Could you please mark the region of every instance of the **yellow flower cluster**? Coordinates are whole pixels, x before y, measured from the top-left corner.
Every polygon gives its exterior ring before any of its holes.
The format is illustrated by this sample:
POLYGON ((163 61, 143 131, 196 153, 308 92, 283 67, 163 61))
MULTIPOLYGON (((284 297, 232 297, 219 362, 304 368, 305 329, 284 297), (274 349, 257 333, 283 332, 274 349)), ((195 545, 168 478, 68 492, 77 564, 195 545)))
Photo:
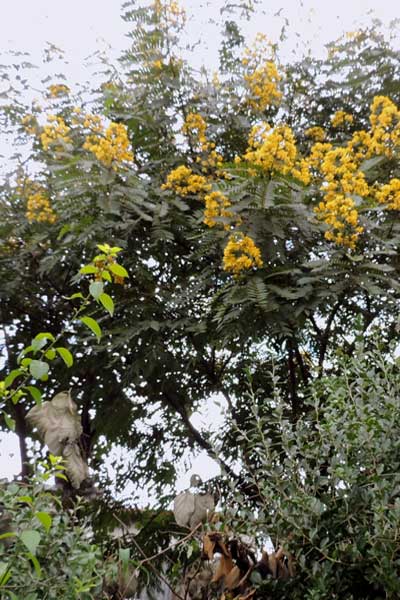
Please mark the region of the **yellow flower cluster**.
MULTIPOLYGON (((210 227, 213 227, 219 225, 223 226, 226 231, 232 228, 229 222, 224 222, 218 221, 215 219, 232 219, 234 215, 231 210, 227 210, 231 205, 230 201, 221 191, 213 191, 205 196, 205 200, 204 223, 210 227)), ((236 225, 241 223, 240 217, 236 217, 236 225)))
POLYGON ((179 28, 183 27, 186 21, 186 11, 179 4, 176 0, 163 1, 161 0, 154 0, 153 6, 155 13, 157 17, 162 18, 164 22, 168 25, 179 28))
POLYGON ((276 66, 272 60, 265 60, 265 56, 271 53, 271 44, 269 44, 265 36, 258 34, 253 48, 246 48, 244 54, 242 63, 246 70, 244 77, 249 89, 249 95, 247 102, 250 107, 258 111, 263 111, 269 106, 279 105, 282 95, 278 87, 281 79, 276 66))
POLYGON ((247 161, 262 168, 265 171, 287 174, 291 171, 295 164, 297 153, 294 135, 290 127, 282 125, 273 129, 264 121, 261 125, 257 125, 252 128, 249 138, 249 146, 243 158, 247 161))
POLYGON ((55 98, 67 95, 70 91, 69 87, 63 84, 53 84, 48 87, 48 96, 52 98, 55 98))
MULTIPOLYGON (((100 115, 94 115, 89 113, 84 115, 83 120, 83 127, 90 129, 93 134, 103 134, 104 129, 100 115)), ((75 115, 81 115, 81 111, 78 106, 74 110, 75 115)))
POLYGON ((26 114, 21 120, 21 124, 27 133, 32 135, 36 133, 38 128, 38 123, 36 117, 32 114, 26 114))
POLYGON ((206 134, 207 124, 203 117, 197 113, 189 113, 182 128, 182 133, 188 135, 194 147, 193 149, 201 152, 202 156, 197 157, 196 161, 201 164, 203 173, 207 173, 210 168, 218 168, 222 166, 223 162, 222 156, 215 151, 215 144, 208 141, 206 134))
POLYGON ((376 199, 381 203, 386 204, 388 209, 393 210, 400 210, 400 179, 394 178, 387 184, 381 186, 375 194, 376 199))
POLYGON ((382 96, 376 96, 373 101, 371 108, 370 120, 372 135, 370 145, 371 154, 384 155, 389 158, 393 158, 393 153, 400 148, 400 111, 396 106, 389 98, 382 96))
POLYGON ((309 128, 304 132, 305 136, 314 140, 317 142, 323 142, 325 138, 326 134, 325 130, 321 127, 317 126, 309 128))
POLYGON ((224 270, 237 276, 243 271, 248 270, 254 267, 262 267, 263 263, 260 251, 250 236, 244 236, 240 231, 231 235, 224 251, 223 264, 224 270))
POLYGON ((354 120, 353 116, 351 114, 347 113, 344 111, 337 111, 333 116, 331 120, 331 122, 332 126, 336 128, 345 126, 348 124, 352 124, 354 120))
MULTIPOLYGON (((86 138, 83 148, 92 152, 101 163, 107 167, 117 170, 124 161, 133 161, 133 154, 129 148, 129 142, 126 125, 118 123, 111 123, 104 132, 90 135, 86 138)), ((86 119, 88 128, 95 118, 91 117, 90 119, 86 119)), ((99 123, 95 119, 94 126, 100 127, 99 123)))
POLYGON ((41 185, 26 178, 19 178, 18 183, 17 190, 27 197, 26 217, 30 222, 34 221, 44 223, 46 222, 52 224, 57 220, 57 216, 52 208, 46 190, 41 185))
POLYGON ((315 210, 318 215, 331 228, 324 234, 327 239, 350 248, 354 248, 359 236, 364 228, 358 224, 358 214, 353 195, 364 197, 369 194, 369 188, 363 172, 358 169, 358 165, 349 149, 345 147, 329 149, 321 161, 320 169, 323 181, 321 187, 324 197, 315 210))
POLYGON ((71 138, 68 136, 70 129, 62 118, 54 115, 49 115, 48 120, 49 124, 44 126, 40 138, 44 150, 47 151, 50 147, 55 150, 64 150, 63 145, 71 143, 71 138))
POLYGON ((210 191, 211 187, 206 178, 201 175, 196 174, 188 167, 181 165, 173 170, 168 174, 166 183, 161 186, 162 189, 175 191, 178 194, 182 196, 201 194, 210 191))
POLYGON ((309 164, 306 159, 301 159, 297 162, 296 162, 291 172, 292 176, 301 182, 305 185, 309 184, 311 180, 311 177, 309 164))

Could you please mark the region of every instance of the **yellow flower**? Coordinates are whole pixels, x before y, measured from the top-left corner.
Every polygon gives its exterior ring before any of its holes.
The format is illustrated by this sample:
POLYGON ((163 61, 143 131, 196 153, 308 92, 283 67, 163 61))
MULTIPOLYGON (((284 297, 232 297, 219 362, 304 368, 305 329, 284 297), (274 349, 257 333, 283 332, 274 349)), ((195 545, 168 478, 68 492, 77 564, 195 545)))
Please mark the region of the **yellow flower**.
POLYGON ((337 111, 333 116, 331 120, 331 122, 332 126, 336 128, 340 127, 345 126, 348 124, 352 124, 354 120, 353 116, 351 114, 347 113, 344 111, 337 111))
POLYGON ((308 128, 305 132, 306 137, 312 138, 313 139, 318 142, 323 142, 325 138, 326 134, 325 130, 321 127, 316 126, 314 127, 308 128))
POLYGON ((376 96, 373 101, 371 108, 370 120, 372 137, 371 136, 370 148, 371 154, 382 155, 392 158, 394 154, 400 147, 400 111, 396 106, 389 98, 382 96, 376 96))
POLYGON ((101 126, 99 121, 96 117, 92 117, 87 116, 84 125, 93 129, 98 133, 89 135, 84 143, 83 148, 92 152, 103 165, 114 170, 118 170, 124 161, 132 161, 134 157, 132 152, 129 148, 129 140, 126 126, 119 123, 111 123, 105 131, 99 132, 101 126))
POLYGON ((211 185, 209 184, 204 176, 195 174, 190 168, 183 165, 181 165, 168 174, 166 183, 161 186, 161 188, 167 190, 167 189, 175 191, 178 194, 182 196, 193 195, 205 193, 211 189, 211 185))
POLYGON ((186 117, 185 121, 182 127, 182 133, 186 134, 189 137, 194 150, 202 154, 196 158, 197 162, 201 163, 205 173, 210 169, 221 167, 223 163, 223 159, 221 155, 215 151, 215 144, 208 141, 206 134, 207 124, 203 117, 197 113, 189 113, 186 117))
POLYGON ((242 272, 257 267, 262 267, 263 265, 259 248, 255 245, 254 241, 248 236, 244 236, 242 232, 238 232, 229 236, 229 239, 224 251, 223 262, 223 267, 225 271, 230 272, 235 276, 237 276, 242 272))
POLYGON ((28 221, 33 222, 48 223, 53 224, 57 219, 56 214, 52 208, 48 195, 44 187, 26 177, 19 177, 17 181, 17 191, 27 199, 26 214, 28 221))
POLYGON ((50 147, 56 151, 60 151, 64 150, 64 145, 72 143, 72 141, 68 134, 70 129, 62 118, 54 115, 49 115, 48 120, 49 124, 43 127, 40 137, 43 148, 46 152, 50 147))
POLYGON ((63 84, 53 84, 48 87, 48 96, 52 98, 56 98, 62 96, 64 96, 70 93, 70 91, 69 87, 63 84))
POLYGON ((272 54, 272 45, 263 34, 258 34, 252 48, 246 48, 242 60, 242 64, 245 69, 245 73, 244 78, 247 84, 249 93, 247 100, 248 105, 252 108, 258 111, 264 111, 269 106, 279 105, 282 95, 278 87, 281 79, 276 66, 272 59, 267 61, 265 57, 272 54))
POLYGON ((288 174, 294 166, 297 154, 294 135, 290 127, 284 125, 278 126, 273 129, 265 122, 252 128, 249 138, 249 146, 243 157, 246 161, 254 164, 269 172, 275 172, 283 174, 288 174))
POLYGON ((375 194, 376 199, 382 204, 386 204, 388 209, 393 210, 400 210, 400 179, 394 178, 387 184, 383 185, 379 187, 375 194))
MULTIPOLYGON (((230 201, 221 191, 213 191, 205 196, 204 201, 205 199, 204 223, 210 227, 218 225, 222 226, 225 230, 229 230, 231 226, 229 222, 222 222, 215 219, 234 219, 234 212, 227 210, 231 205, 230 201)), ((236 218, 236 225, 242 221, 238 215, 236 218)))

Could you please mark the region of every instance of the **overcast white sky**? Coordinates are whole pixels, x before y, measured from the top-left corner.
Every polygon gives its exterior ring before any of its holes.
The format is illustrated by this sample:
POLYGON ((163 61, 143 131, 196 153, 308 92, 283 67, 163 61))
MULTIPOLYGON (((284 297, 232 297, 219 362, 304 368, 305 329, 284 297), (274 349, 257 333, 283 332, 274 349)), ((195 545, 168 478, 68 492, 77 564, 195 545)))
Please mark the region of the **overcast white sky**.
MULTIPOLYGON (((120 19, 120 0, 0 0, 2 11, 0 22, 1 51, 5 53, 8 49, 31 52, 34 63, 39 58, 47 41, 65 50, 69 63, 67 78, 73 81, 83 81, 86 77, 84 59, 98 50, 113 48, 116 56, 127 44, 126 34, 129 26, 120 19)), ((289 38, 282 53, 287 57, 292 52, 298 53, 302 47, 307 46, 314 52, 321 54, 325 43, 332 41, 344 32, 353 30, 361 24, 370 23, 375 17, 387 24, 400 16, 398 0, 337 0, 330 2, 326 0, 261 0, 256 18, 249 24, 245 24, 245 29, 250 38, 261 30, 273 41, 277 41, 285 18, 289 21, 289 38)), ((198 47, 196 59, 198 65, 204 64, 212 68, 216 65, 216 53, 218 42, 215 29, 208 23, 209 19, 218 19, 222 0, 181 0, 181 4, 188 9, 189 19, 188 29, 190 38, 195 42, 200 35, 203 44, 198 47)), ((18 447, 14 436, 0 437, 0 477, 11 476, 19 471, 18 447)), ((203 456, 196 461, 194 470, 206 479, 215 473, 215 467, 203 456)), ((185 485, 188 478, 183 477, 180 486, 185 485)))

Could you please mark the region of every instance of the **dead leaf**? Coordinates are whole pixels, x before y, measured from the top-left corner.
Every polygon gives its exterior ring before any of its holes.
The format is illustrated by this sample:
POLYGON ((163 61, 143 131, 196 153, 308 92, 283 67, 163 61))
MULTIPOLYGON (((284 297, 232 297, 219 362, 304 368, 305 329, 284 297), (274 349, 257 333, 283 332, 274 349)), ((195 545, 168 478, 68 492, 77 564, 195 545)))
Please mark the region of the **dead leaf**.
POLYGON ((234 567, 234 564, 231 557, 229 555, 228 557, 223 555, 220 559, 215 573, 212 579, 211 583, 217 583, 222 577, 226 577, 234 567))
POLYGON ((226 575, 225 580, 225 585, 228 590, 232 590, 238 587, 239 584, 241 580, 241 574, 240 570, 238 566, 234 566, 228 574, 226 575))
POLYGON ((203 547, 202 556, 208 558, 208 560, 212 560, 214 556, 214 550, 216 543, 215 541, 210 538, 210 535, 206 534, 203 538, 203 547))

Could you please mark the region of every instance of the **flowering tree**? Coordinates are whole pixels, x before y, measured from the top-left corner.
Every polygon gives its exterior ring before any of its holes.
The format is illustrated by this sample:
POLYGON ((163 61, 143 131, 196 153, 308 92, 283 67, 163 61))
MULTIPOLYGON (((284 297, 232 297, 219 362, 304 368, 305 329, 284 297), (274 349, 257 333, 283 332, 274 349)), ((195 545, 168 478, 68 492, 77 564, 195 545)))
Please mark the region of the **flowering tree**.
MULTIPOLYGON (((398 56, 383 34, 371 29, 355 32, 329 45, 326 59, 305 58, 289 65, 279 59, 278 49, 262 34, 247 48, 232 12, 223 24, 219 74, 197 73, 180 47, 185 25, 185 12, 175 3, 156 0, 145 7, 128 1, 123 17, 132 24, 131 47, 122 57, 117 69, 109 64, 102 84, 90 93, 56 81, 45 87, 40 102, 14 81, 2 106, 2 126, 25 151, 14 157, 17 165, 1 186, 1 254, 2 288, 0 304, 9 368, 20 350, 38 331, 61 330, 74 301, 68 298, 72 275, 89 260, 97 243, 105 239, 123 249, 122 256, 130 276, 97 260, 93 273, 97 284, 113 279, 118 285, 116 314, 99 320, 105 334, 96 347, 82 351, 68 373, 53 366, 57 386, 72 388, 80 408, 87 455, 99 471, 104 488, 109 483, 103 459, 116 444, 131 452, 129 460, 116 467, 118 490, 129 480, 151 486, 156 496, 165 502, 175 478, 175 461, 201 449, 218 458, 226 474, 250 497, 254 494, 234 468, 246 449, 246 439, 227 423, 213 438, 211 428, 196 429, 190 417, 216 394, 223 396, 227 412, 243 430, 248 422, 246 367, 251 370, 254 388, 271 391, 271 366, 279 376, 287 413, 294 422, 304 413, 304 391, 311 381, 336 370, 336 349, 352 356, 356 336, 378 325, 384 345, 397 336, 400 181, 398 162, 400 129, 398 56)), ((26 418, 30 402, 11 405, 25 465, 29 464, 26 418)), ((273 409, 256 394, 264 418, 273 409)), ((45 390, 50 397, 57 389, 50 381, 45 390)), ((4 71, 4 79, 13 81, 12 70, 4 71)))

